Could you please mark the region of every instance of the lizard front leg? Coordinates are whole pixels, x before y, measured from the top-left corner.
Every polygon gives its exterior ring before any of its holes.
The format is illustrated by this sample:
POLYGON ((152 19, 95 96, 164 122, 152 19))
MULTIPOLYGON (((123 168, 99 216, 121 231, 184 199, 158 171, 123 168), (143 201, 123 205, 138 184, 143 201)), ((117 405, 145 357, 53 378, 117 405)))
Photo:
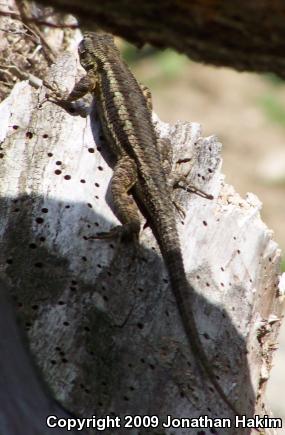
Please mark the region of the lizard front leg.
POLYGON ((70 102, 80 99, 88 93, 91 93, 95 91, 95 90, 97 79, 96 75, 93 72, 82 77, 75 85, 73 89, 67 98, 67 101, 70 102))
POLYGON ((113 200, 115 214, 122 224, 121 226, 116 226, 108 232, 104 232, 98 233, 90 238, 100 239, 118 237, 122 240, 127 241, 131 240, 137 242, 138 240, 140 229, 140 220, 137 206, 133 198, 130 194, 130 190, 135 184, 137 180, 137 170, 135 162, 129 156, 123 156, 118 161, 114 169, 114 172, 111 181, 111 192, 113 200))
POLYGON ((83 97, 88 93, 93 93, 95 90, 97 79, 96 72, 91 72, 84 76, 77 82, 73 88, 70 93, 66 90, 60 89, 56 82, 51 83, 44 81, 44 85, 51 91, 47 96, 47 99, 53 101, 63 107, 67 106, 71 103, 83 97))

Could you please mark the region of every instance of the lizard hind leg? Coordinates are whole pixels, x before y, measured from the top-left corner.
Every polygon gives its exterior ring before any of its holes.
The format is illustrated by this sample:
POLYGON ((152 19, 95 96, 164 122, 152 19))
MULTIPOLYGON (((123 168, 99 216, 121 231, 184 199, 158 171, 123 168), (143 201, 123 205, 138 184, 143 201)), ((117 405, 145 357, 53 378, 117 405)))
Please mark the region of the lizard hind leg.
MULTIPOLYGON (((160 154, 162 162, 162 166, 169 186, 172 191, 178 188, 182 189, 188 192, 190 192, 207 199, 213 199, 213 196, 207 193, 193 185, 188 183, 187 176, 189 175, 190 171, 186 175, 178 173, 176 173, 173 167, 173 154, 172 145, 169 139, 165 138, 158 138, 158 147, 160 154)), ((183 207, 173 198, 172 201, 175 208, 179 214, 182 219, 185 219, 186 213, 183 207)), ((176 161, 176 165, 177 165, 191 161, 191 158, 183 158, 176 161)))
POLYGON ((108 232, 98 233, 91 238, 99 239, 118 238, 123 241, 130 241, 138 243, 140 228, 140 220, 138 210, 135 202, 133 198, 129 193, 130 189, 133 187, 137 180, 137 170, 135 162, 127 156, 124 156, 119 159, 114 169, 114 172, 111 181, 111 191, 114 207, 114 212, 122 224, 113 228, 108 232))

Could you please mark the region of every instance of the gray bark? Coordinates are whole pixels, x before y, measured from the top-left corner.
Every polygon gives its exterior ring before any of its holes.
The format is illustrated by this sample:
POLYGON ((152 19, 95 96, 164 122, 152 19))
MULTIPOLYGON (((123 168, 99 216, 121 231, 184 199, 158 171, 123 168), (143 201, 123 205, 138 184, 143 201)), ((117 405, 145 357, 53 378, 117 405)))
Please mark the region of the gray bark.
MULTIPOLYGON (((28 345, 24 336, 21 332, 16 320, 16 316, 9 297, 12 292, 2 281, 0 284, 0 352, 1 356, 0 363, 1 382, 0 397, 0 426, 1 434, 6 435, 22 435, 23 431, 31 435, 43 435, 50 434, 51 430, 46 426, 47 416, 56 416, 59 418, 75 418, 67 412, 53 399, 48 387, 44 384, 32 359, 27 350, 28 345)), ((53 434, 58 435, 74 434, 76 431, 69 431, 59 428, 53 429, 53 434)), ((50 423, 54 423, 54 418, 50 423)))

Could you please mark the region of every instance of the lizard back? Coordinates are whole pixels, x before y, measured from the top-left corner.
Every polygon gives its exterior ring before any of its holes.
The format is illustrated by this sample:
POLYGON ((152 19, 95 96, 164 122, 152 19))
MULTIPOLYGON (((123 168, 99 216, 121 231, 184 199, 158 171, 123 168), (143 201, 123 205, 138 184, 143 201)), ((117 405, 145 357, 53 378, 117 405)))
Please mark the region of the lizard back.
POLYGON ((157 143, 157 138, 145 97, 137 81, 123 60, 110 35, 87 33, 79 50, 82 63, 87 72, 91 69, 96 71, 96 85, 95 92, 97 108, 103 130, 111 150, 117 159, 127 154, 135 161, 138 174, 138 181, 134 189, 134 195, 146 213, 152 227, 152 221, 155 216, 162 213, 168 216, 168 225, 175 228, 175 222, 173 206, 171 200, 171 194, 162 165, 157 143), (169 222, 170 216, 172 222, 169 222), (82 62, 82 54, 84 57, 82 62))
POLYGON ((138 178, 132 190, 135 199, 142 208, 159 246, 169 274, 172 290, 175 297, 185 332, 191 348, 218 394, 234 413, 238 414, 235 408, 227 397, 217 380, 214 372, 201 343, 192 310, 192 298, 195 291, 188 281, 185 272, 176 223, 170 188, 166 179, 158 148, 158 140, 152 123, 151 114, 142 91, 139 85, 128 67, 121 58, 111 35, 106 34, 86 33, 79 47, 80 60, 87 73, 93 79, 98 111, 102 126, 110 147, 117 159, 127 156, 135 163, 138 178))

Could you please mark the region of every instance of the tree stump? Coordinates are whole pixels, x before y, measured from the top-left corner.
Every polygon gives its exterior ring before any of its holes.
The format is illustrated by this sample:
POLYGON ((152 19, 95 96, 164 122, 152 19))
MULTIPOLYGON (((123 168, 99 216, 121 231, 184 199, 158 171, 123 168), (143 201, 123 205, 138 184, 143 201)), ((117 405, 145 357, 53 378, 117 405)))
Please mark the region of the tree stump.
MULTIPOLYGON (((0 104, 1 168, 0 188, 1 194, 1 276, 10 287, 21 323, 28 334, 31 350, 44 378, 57 400, 79 417, 120 416, 123 424, 112 433, 126 433, 124 415, 157 415, 162 422, 169 415, 175 418, 197 418, 201 416, 234 418, 203 375, 187 343, 159 250, 150 229, 142 223, 140 256, 136 256, 133 249, 115 241, 89 240, 98 231, 104 231, 118 223, 112 211, 112 203, 108 189, 113 163, 108 155, 96 115, 96 102, 67 109, 46 100, 46 88, 35 89, 27 81, 16 84, 8 98, 0 104)), ((171 141, 176 159, 182 155, 191 156, 191 162, 173 167, 190 173, 189 182, 215 196, 213 201, 185 192, 177 192, 175 199, 185 208, 185 219, 177 212, 177 219, 187 274, 196 291, 192 307, 203 346, 223 389, 243 415, 266 414, 263 401, 281 316, 282 288, 279 284, 280 249, 272 239, 272 233, 260 219, 260 201, 251 193, 244 200, 225 181, 221 171, 221 145, 215 136, 203 137, 200 126, 195 123, 178 123, 172 126, 162 123, 154 114, 154 123, 159 134, 171 141)), ((71 89, 74 84, 78 62, 74 55, 66 54, 52 67, 47 80, 53 79, 63 88, 71 89)), ((133 427, 130 433, 188 434, 190 429, 178 427, 160 429, 133 427)), ((237 434, 238 429, 233 426, 225 429, 191 429, 196 434, 206 433, 237 434)), ((242 433, 251 433, 251 429, 242 429, 242 433)))

